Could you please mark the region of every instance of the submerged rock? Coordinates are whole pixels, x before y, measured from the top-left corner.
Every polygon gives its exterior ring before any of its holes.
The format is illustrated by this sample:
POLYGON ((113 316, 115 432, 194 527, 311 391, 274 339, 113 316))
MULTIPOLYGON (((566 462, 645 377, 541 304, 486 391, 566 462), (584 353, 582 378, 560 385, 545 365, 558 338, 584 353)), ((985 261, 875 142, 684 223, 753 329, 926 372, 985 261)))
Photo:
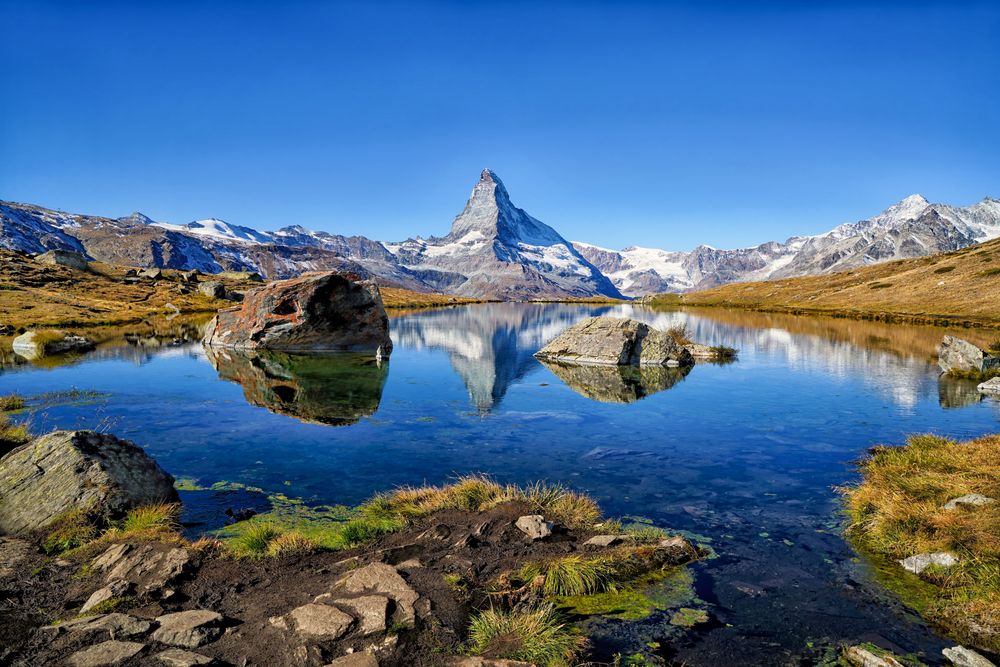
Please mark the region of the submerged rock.
POLYGON ((932 565, 945 568, 955 566, 959 561, 956 555, 950 552, 934 552, 936 553, 919 554, 900 560, 900 564, 907 570, 916 574, 919 574, 932 565))
POLYGON ((535 354, 538 359, 583 364, 596 364, 626 366, 687 366, 693 364, 693 356, 669 335, 635 320, 606 317, 595 317, 583 321, 567 329, 535 354))
POLYGON ((13 352, 29 360, 40 358, 45 356, 88 351, 94 349, 94 343, 86 338, 62 331, 50 330, 33 330, 25 333, 15 338, 12 344, 13 352))
POLYGON ((993 356, 965 340, 953 336, 945 335, 938 349, 939 365, 944 372, 957 371, 964 371, 981 372, 1000 367, 1000 357, 993 356))
POLYGON ((241 306, 222 310, 209 325, 204 341, 208 346, 244 349, 270 349, 292 351, 352 351, 387 357, 392 349, 388 321, 377 286, 370 282, 356 282, 336 273, 305 274, 293 279, 275 282, 247 293, 241 306))
POLYGON ((0 533, 17 534, 45 527, 60 515, 75 508, 93 511, 109 517, 122 516, 127 510, 144 505, 179 501, 173 485, 174 479, 137 445, 110 435, 87 431, 56 431, 43 436, 0 457, 0 533))

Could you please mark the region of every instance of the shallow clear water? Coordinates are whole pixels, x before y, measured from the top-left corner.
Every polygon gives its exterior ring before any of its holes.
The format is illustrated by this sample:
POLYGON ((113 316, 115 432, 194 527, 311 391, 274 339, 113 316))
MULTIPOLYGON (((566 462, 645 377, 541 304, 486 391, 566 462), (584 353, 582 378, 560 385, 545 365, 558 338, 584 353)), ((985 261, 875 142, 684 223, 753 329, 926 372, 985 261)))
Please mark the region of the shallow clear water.
MULTIPOLYGON (((608 514, 646 517, 663 526, 707 537, 719 557, 694 565, 697 593, 714 622, 682 633, 659 614, 637 623, 597 622, 592 626, 603 654, 662 642, 661 653, 690 665, 798 663, 816 658, 825 641, 877 639, 936 664, 943 642, 881 590, 840 537, 836 487, 855 479, 851 463, 876 443, 901 443, 910 432, 933 432, 961 439, 999 430, 1000 402, 980 398, 973 383, 942 382, 931 357, 944 329, 719 311, 659 313, 632 307, 543 304, 491 304, 405 314, 391 320, 395 352, 383 366, 355 359, 307 359, 286 355, 206 354, 197 344, 157 347, 108 345, 68 366, 9 365, 0 377, 0 393, 37 394, 75 389, 102 392, 98 397, 52 402, 32 415, 34 429, 99 427, 140 443, 174 476, 206 484, 227 480, 320 503, 354 504, 381 490, 404 484, 441 483, 461 473, 484 471, 504 482, 557 481, 594 495, 608 514), (739 361, 728 365, 699 364, 688 373, 617 374, 617 370, 589 373, 542 365, 531 356, 539 347, 575 321, 594 314, 628 315, 664 327, 685 322, 700 342, 738 347, 739 361)), ((187 520, 216 526, 230 497, 190 498, 187 520)))

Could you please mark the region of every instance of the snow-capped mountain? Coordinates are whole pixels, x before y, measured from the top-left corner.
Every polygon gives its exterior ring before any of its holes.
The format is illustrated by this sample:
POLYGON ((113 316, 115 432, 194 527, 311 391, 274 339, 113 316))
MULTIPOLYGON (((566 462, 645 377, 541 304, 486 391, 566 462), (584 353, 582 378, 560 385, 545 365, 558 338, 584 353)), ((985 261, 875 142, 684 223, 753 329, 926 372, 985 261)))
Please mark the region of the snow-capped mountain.
POLYGON ((360 236, 348 237, 291 225, 263 232, 211 218, 180 225, 156 221, 140 213, 118 218, 71 214, 26 204, 0 202, 0 248, 38 253, 51 249, 73 250, 105 262, 129 266, 195 269, 211 273, 229 270, 258 272, 271 279, 290 277, 306 271, 337 270, 376 280, 385 285, 495 299, 511 299, 630 295, 698 289, 730 282, 820 274, 887 260, 929 255, 961 248, 1000 236, 1000 201, 989 198, 967 208, 932 203, 915 194, 869 219, 843 225, 817 236, 798 236, 749 248, 722 250, 703 245, 687 253, 637 247, 616 251, 580 242, 570 243, 556 231, 513 205, 503 182, 487 168, 481 174, 463 211, 455 218, 448 236, 384 243, 360 236))
POLYGON ((617 251, 575 241, 574 246, 606 275, 625 295, 636 296, 660 292, 700 289, 726 283, 829 273, 878 262, 929 255, 954 250, 1000 236, 1000 201, 988 198, 966 208, 930 203, 920 195, 912 195, 870 219, 842 225, 821 235, 792 237, 781 243, 772 241, 750 248, 722 250, 703 245, 689 252, 675 252, 635 247, 617 251))
POLYGON ((450 233, 443 238, 415 239, 386 246, 404 266, 417 271, 459 273, 465 281, 435 286, 460 295, 510 299, 543 297, 555 294, 574 297, 598 295, 620 297, 619 292, 605 276, 556 231, 513 205, 503 184, 494 172, 486 168, 482 173, 463 211, 454 220, 450 233))

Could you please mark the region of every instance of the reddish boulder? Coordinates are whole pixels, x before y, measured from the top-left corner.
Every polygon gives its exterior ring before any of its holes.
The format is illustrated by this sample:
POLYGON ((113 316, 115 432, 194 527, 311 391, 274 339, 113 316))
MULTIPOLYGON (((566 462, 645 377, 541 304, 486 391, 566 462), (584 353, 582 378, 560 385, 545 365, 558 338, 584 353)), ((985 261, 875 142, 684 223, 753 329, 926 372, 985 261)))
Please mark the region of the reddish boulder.
POLYGON ((270 349, 292 351, 351 351, 386 356, 392 351, 388 322, 377 285, 370 282, 356 282, 338 273, 315 273, 273 283, 247 293, 241 306, 222 310, 209 325, 204 341, 207 346, 243 349, 270 349))

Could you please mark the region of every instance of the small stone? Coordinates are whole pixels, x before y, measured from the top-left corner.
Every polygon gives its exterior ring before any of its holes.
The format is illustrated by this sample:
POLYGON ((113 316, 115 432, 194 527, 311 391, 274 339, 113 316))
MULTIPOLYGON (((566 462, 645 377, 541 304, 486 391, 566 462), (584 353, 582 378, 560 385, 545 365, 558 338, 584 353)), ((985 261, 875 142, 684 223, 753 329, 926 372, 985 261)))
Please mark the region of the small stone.
POLYGON ((942 654, 957 667, 997 667, 994 663, 973 650, 960 646, 943 649, 942 654))
POLYGON ((201 665, 207 665, 213 662, 213 658, 196 653, 174 648, 162 652, 156 655, 156 658, 169 667, 195 667, 201 665))
POLYGON ((375 593, 384 595, 396 601, 396 610, 393 616, 393 621, 405 625, 412 626, 415 620, 414 604, 420 596, 392 566, 381 563, 374 563, 353 571, 347 574, 337 582, 336 586, 341 587, 349 593, 375 593))
POLYGON ((295 609, 287 615, 287 620, 299 634, 327 640, 337 639, 347 633, 354 620, 351 616, 333 606, 321 604, 311 603, 295 609))
POLYGON ((621 543, 623 539, 621 535, 599 535, 592 537, 583 543, 583 546, 608 547, 621 543))
POLYGON ((154 280, 160 280, 163 276, 162 271, 157 268, 151 268, 140 271, 140 275, 143 277, 150 278, 154 280))
POLYGON ((908 571, 918 574, 922 573, 927 567, 933 565, 946 568, 953 566, 960 561, 953 553, 947 552, 935 552, 937 553, 920 554, 898 561, 908 571))
POLYGON ((545 520, 542 515, 526 515, 518 518, 515 523, 515 526, 533 540, 544 539, 552 534, 553 524, 545 520))
POLYGON ((337 600, 335 604, 359 621, 358 632, 363 636, 385 631, 387 627, 387 619, 389 600, 386 596, 370 595, 353 598, 337 600))
POLYGON ((953 499, 944 504, 942 509, 950 511, 957 509, 959 505, 981 506, 991 504, 997 501, 992 498, 976 493, 971 493, 953 499))
POLYGON ((881 653, 877 655, 866 647, 862 646, 851 646, 846 650, 844 655, 849 662, 857 667, 904 667, 890 652, 881 653))
POLYGON ((326 665, 326 667, 378 667, 378 660, 372 655, 368 653, 353 653, 335 659, 326 665))
POLYGON ((111 583, 106 586, 99 589, 92 594, 80 609, 80 614, 85 614, 99 605, 115 598, 124 596, 131 590, 132 586, 128 581, 119 580, 111 583))
POLYGON ((145 648, 144 644, 133 642, 125 642, 111 640, 92 646, 72 654, 66 662, 73 667, 103 667, 107 665, 114 665, 125 661, 135 656, 145 648))
POLYGON ((61 625, 66 631, 74 634, 107 633, 109 639, 120 639, 136 637, 144 635, 151 629, 152 625, 149 621, 120 613, 112 613, 81 619, 86 622, 79 623, 72 621, 61 625))
POLYGON ((224 299, 226 294, 225 286, 222 282, 216 281, 208 281, 199 284, 198 289, 201 293, 211 298, 224 299))
POLYGON ((164 615, 156 618, 159 628, 153 633, 152 638, 164 644, 186 648, 195 648, 215 640, 222 632, 221 624, 224 616, 215 612, 207 610, 188 610, 164 615))
POLYGON ((977 390, 982 394, 1000 395, 1000 377, 995 377, 978 385, 977 390))

